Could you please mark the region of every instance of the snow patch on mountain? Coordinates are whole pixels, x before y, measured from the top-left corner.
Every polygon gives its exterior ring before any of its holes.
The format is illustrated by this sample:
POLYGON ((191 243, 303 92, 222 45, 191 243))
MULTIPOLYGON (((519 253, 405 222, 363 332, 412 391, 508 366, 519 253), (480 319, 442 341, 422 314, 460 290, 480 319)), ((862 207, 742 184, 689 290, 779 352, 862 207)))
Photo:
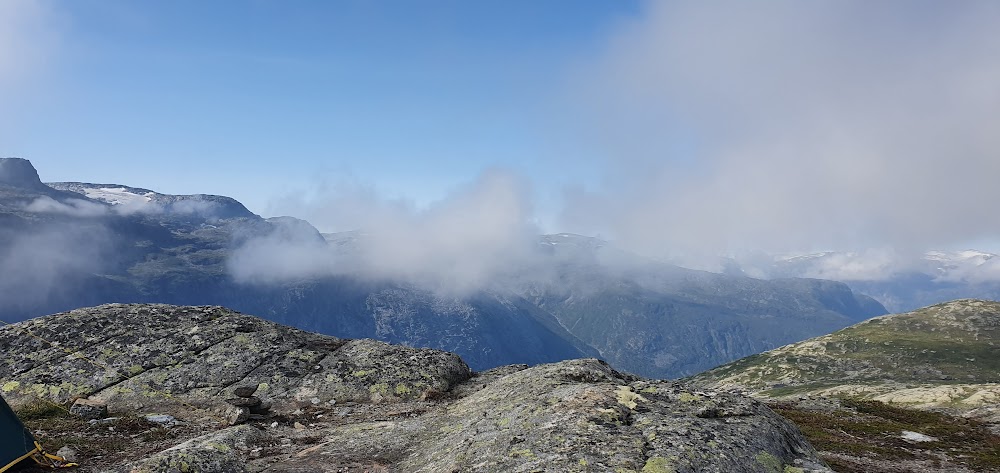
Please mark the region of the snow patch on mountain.
POLYGON ((156 194, 153 192, 148 192, 141 194, 132 191, 128 188, 124 187, 101 187, 99 188, 84 188, 83 191, 87 197, 96 200, 105 202, 112 205, 131 205, 152 202, 153 198, 156 194))

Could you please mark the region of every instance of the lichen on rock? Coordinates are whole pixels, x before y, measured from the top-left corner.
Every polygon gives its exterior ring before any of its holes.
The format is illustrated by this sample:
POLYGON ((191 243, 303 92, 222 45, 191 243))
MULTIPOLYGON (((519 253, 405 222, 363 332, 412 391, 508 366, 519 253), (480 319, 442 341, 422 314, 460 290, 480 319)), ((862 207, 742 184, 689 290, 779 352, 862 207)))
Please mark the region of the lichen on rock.
POLYGON ((644 379, 618 371, 597 359, 581 359, 536 366, 514 365, 474 374, 456 354, 392 345, 372 340, 347 340, 300 331, 222 308, 112 304, 35 319, 0 329, 0 342, 13 348, 0 363, 4 397, 16 404, 39 396, 58 403, 80 395, 107 402, 112 413, 154 407, 209 432, 118 470, 140 473, 187 472, 237 473, 247 471, 314 472, 330 471, 481 472, 581 471, 592 472, 766 472, 774 466, 828 472, 796 428, 753 399, 733 393, 698 392, 683 383, 644 379), (245 410, 261 405, 270 407, 256 422, 245 410), (251 423, 212 432, 229 422, 251 423))

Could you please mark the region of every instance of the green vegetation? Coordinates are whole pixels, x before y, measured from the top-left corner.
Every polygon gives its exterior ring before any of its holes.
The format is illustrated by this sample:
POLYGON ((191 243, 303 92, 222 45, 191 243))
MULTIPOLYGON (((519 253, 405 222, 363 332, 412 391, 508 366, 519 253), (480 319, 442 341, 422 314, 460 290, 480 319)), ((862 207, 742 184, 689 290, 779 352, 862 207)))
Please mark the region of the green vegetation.
POLYGON ((37 401, 18 406, 15 411, 28 429, 35 433, 38 440, 48 452, 54 452, 65 446, 71 447, 83 458, 99 458, 111 465, 122 464, 132 460, 124 452, 145 451, 149 452, 161 450, 173 445, 184 429, 193 429, 193 427, 177 427, 167 428, 151 422, 136 414, 128 414, 96 424, 91 424, 86 420, 70 414, 64 406, 45 401, 37 401))
POLYGON ((737 384, 773 397, 812 392, 837 385, 882 383, 925 384, 998 383, 1000 378, 1000 303, 985 301, 961 300, 929 307, 912 312, 876 318, 830 334, 736 361, 693 377, 694 382, 711 385, 716 383, 737 384))
POLYGON ((976 471, 1000 471, 1000 436, 991 433, 984 425, 972 420, 932 412, 908 409, 868 400, 844 399, 842 403, 844 409, 828 411, 805 410, 789 403, 777 403, 771 406, 776 412, 795 423, 828 463, 838 472, 848 473, 869 471, 865 465, 842 459, 841 455, 887 461, 910 460, 924 460, 932 463, 940 461, 941 455, 951 457, 953 461, 976 471), (922 433, 938 440, 929 442, 910 442, 901 438, 904 430, 922 433))
POLYGON ((70 416, 67 407, 55 403, 44 399, 39 399, 17 406, 14 410, 16 415, 26 424, 28 421, 61 418, 70 416))

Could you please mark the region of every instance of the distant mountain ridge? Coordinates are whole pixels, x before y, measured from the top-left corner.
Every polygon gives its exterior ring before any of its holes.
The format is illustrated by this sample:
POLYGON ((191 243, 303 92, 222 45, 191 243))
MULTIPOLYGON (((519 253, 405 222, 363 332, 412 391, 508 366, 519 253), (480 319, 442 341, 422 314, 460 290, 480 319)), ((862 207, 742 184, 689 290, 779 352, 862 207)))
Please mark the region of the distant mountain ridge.
POLYGON ((627 370, 654 377, 684 376, 740 357, 827 332, 886 312, 879 304, 836 282, 798 279, 763 281, 744 277, 701 272, 655 262, 621 251, 598 239, 568 234, 539 236, 534 259, 471 294, 457 296, 438 293, 408 281, 356 276, 347 271, 318 273, 269 281, 241 280, 232 274, 231 262, 236 251, 262 239, 293 247, 305 245, 336 255, 354 257, 367 236, 363 231, 323 235, 305 221, 288 217, 264 219, 228 197, 206 195, 172 196, 129 185, 67 182, 36 186, 24 160, 1 161, 14 170, 16 185, 0 183, 0 264, 0 311, 14 320, 109 302, 153 302, 187 305, 223 305, 297 327, 341 337, 374 339, 457 352, 476 370, 511 363, 539 363, 598 355, 627 370))
POLYGON ((903 312, 938 303, 964 298, 1000 300, 1000 259, 993 253, 971 249, 959 251, 945 251, 935 250, 913 255, 902 255, 885 251, 853 252, 824 252, 811 254, 748 258, 741 260, 729 260, 730 270, 755 277, 771 278, 810 277, 842 281, 858 292, 873 297, 892 312, 903 312))
POLYGON ((827 332, 885 312, 884 308, 872 299, 854 294, 846 285, 837 282, 808 279, 761 280, 688 269, 647 260, 618 250, 597 239, 567 234, 543 236, 541 245, 551 248, 553 278, 540 280, 530 278, 514 282, 515 291, 557 317, 566 328, 597 349, 610 362, 627 370, 673 376, 693 374, 736 357, 741 353, 755 353, 781 345, 783 340, 798 338, 796 334, 810 331, 827 332))
POLYGON ((253 218, 258 216, 250 211, 241 203, 229 197, 203 194, 185 195, 168 195, 149 190, 114 184, 97 184, 74 182, 50 182, 45 185, 55 189, 80 194, 90 199, 108 204, 113 208, 124 209, 130 213, 164 213, 178 215, 197 214, 206 219, 253 218))

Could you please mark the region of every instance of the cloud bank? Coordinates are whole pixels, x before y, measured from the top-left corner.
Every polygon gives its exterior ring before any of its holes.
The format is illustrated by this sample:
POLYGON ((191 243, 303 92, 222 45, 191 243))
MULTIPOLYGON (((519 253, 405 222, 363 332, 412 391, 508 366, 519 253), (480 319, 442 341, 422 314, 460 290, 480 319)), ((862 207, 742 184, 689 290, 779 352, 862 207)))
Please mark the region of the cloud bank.
MULTIPOLYGON (((579 131, 574 137, 603 159, 604 181, 566 189, 557 229, 588 235, 599 235, 628 250, 698 268, 721 270, 720 254, 745 260, 762 251, 770 255, 831 250, 851 252, 846 256, 825 259, 809 275, 836 279, 883 278, 918 266, 926 249, 951 248, 973 241, 997 241, 1000 219, 993 218, 1000 191, 1000 37, 1000 3, 986 1, 947 3, 928 1, 795 1, 648 2, 643 16, 618 27, 601 53, 568 72, 572 115, 561 115, 562 124, 579 131)), ((530 258, 538 228, 533 224, 531 194, 516 176, 489 172, 474 185, 426 209, 381 197, 373 188, 340 184, 309 198, 291 197, 276 207, 282 214, 300 215, 324 228, 362 229, 357 261, 297 250, 266 264, 267 258, 236 258, 235 273, 251 279, 266 275, 334 273, 356 268, 370 277, 401 277, 442 287, 474 288, 530 258)), ((283 238, 275 237, 244 250, 280 254, 283 238)))
POLYGON ((41 196, 24 206, 24 210, 33 213, 66 215, 66 216, 86 218, 87 217, 99 217, 109 215, 112 209, 107 206, 91 201, 80 199, 67 199, 59 201, 47 196, 41 196))
POLYGON ((527 185, 512 173, 496 170, 486 172, 470 185, 425 208, 419 209, 404 201, 383 199, 374 189, 349 183, 332 185, 312 196, 290 196, 275 205, 277 210, 302 216, 320 227, 341 230, 358 230, 354 235, 342 235, 332 249, 305 230, 290 232, 282 225, 271 235, 251 240, 238 249, 230 260, 230 270, 238 280, 264 282, 322 275, 350 274, 375 279, 403 280, 438 291, 464 293, 487 286, 492 279, 531 260, 537 247, 538 229, 533 220, 530 193, 527 185), (342 252, 335 251, 338 246, 346 246, 342 252))
POLYGON ((579 95, 595 145, 607 156, 607 179, 601 186, 569 190, 562 224, 580 233, 600 233, 642 253, 662 256, 731 254, 753 250, 777 252, 884 247, 925 249, 1000 235, 1000 219, 990 218, 1000 197, 1000 64, 1000 5, 995 2, 805 2, 781 0, 768 2, 649 2, 647 16, 621 27, 600 58, 580 70, 579 95))
POLYGON ((33 228, 27 231, 0 231, 0 309, 16 314, 20 311, 62 303, 68 298, 80 297, 79 291, 87 278, 99 274, 113 266, 113 233, 100 223, 87 224, 62 223, 33 228))

